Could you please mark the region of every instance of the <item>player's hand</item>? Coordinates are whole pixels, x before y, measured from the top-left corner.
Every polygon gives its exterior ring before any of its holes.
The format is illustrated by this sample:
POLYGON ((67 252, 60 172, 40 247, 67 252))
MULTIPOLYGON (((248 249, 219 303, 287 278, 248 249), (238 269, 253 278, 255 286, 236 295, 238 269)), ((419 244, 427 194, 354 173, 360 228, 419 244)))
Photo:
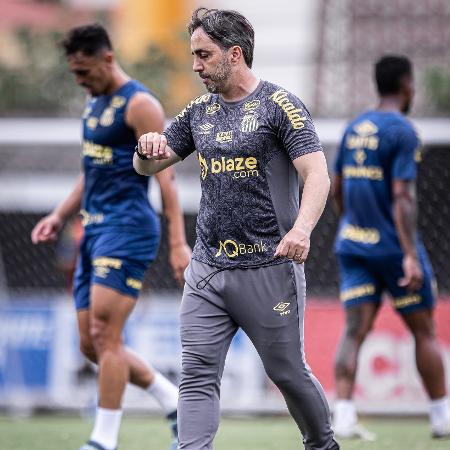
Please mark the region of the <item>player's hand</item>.
POLYGON ((138 152, 143 155, 146 155, 148 159, 152 159, 161 160, 169 158, 170 154, 167 147, 167 140, 165 136, 161 134, 154 132, 150 132, 141 136, 138 141, 138 152))
POLYGON ((169 261, 173 271, 174 276, 178 284, 181 286, 184 284, 184 272, 189 263, 192 252, 190 247, 186 244, 176 244, 178 245, 171 246, 169 250, 169 261))
POLYGON ((63 226, 63 221, 57 214, 53 213, 48 215, 43 218, 36 224, 31 233, 31 239, 34 244, 37 244, 43 242, 54 241, 57 239, 59 232, 63 226))
POLYGON ((301 227, 293 227, 283 238, 278 245, 274 255, 276 257, 284 257, 291 259, 295 262, 300 264, 305 262, 309 253, 310 245, 310 232, 301 227))
POLYGON ((423 279, 423 272, 420 263, 416 257, 411 255, 405 255, 402 264, 404 275, 398 282, 398 285, 406 288, 407 290, 412 292, 417 291, 422 287, 423 279))

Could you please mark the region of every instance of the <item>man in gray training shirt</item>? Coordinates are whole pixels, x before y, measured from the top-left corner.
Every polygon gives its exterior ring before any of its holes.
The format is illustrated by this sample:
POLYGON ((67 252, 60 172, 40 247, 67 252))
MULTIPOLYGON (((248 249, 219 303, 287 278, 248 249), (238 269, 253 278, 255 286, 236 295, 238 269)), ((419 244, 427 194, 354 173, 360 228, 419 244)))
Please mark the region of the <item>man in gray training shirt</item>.
POLYGON ((305 283, 303 263, 308 255, 311 233, 323 210, 329 190, 329 178, 324 155, 309 114, 302 102, 281 87, 259 79, 251 70, 253 56, 254 34, 251 24, 238 12, 200 8, 193 13, 189 28, 194 63, 193 70, 199 74, 209 92, 188 104, 163 134, 149 133, 141 136, 134 158, 134 167, 140 174, 151 175, 196 152, 199 160, 202 194, 197 223, 197 238, 190 265, 186 272, 186 281, 181 309, 182 369, 179 398, 179 450, 210 450, 219 422, 219 389, 226 355, 231 341, 240 326, 249 336, 262 359, 267 374, 282 392, 290 412, 302 432, 305 450, 339 450, 330 426, 329 410, 322 388, 306 364, 303 349, 303 322, 305 299, 305 283), (300 209, 299 207, 299 174, 305 181, 300 209))

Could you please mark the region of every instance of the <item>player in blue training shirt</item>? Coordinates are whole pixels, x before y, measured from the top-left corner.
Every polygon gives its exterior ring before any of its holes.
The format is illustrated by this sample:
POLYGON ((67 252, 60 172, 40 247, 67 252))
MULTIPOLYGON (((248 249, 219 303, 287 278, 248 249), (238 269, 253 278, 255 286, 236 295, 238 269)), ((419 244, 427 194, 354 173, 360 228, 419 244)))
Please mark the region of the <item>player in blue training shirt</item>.
MULTIPOLYGON (((149 131, 162 131, 164 123, 164 113, 161 105, 143 85, 129 77, 116 62, 108 34, 102 26, 95 24, 71 29, 63 43, 69 67, 77 82, 91 94, 83 114, 83 143, 82 150, 83 172, 71 194, 49 215, 43 218, 33 229, 32 238, 34 243, 54 240, 67 219, 81 210, 84 232, 74 283, 74 293, 80 337, 80 347, 83 354, 99 366, 99 401, 94 428, 89 441, 82 449, 112 450, 116 448, 121 418, 121 402, 126 383, 130 382, 146 390, 155 397, 171 422, 174 435, 173 449, 177 447, 176 412, 178 396, 177 388, 123 345, 121 336, 124 325, 135 304, 141 288, 145 271, 156 256, 160 235, 159 219, 148 200, 148 178, 139 175, 133 170, 132 159, 138 136, 149 131)), ((183 282, 183 273, 189 261, 190 250, 186 243, 183 219, 176 192, 173 169, 156 175, 161 188, 164 212, 168 220, 171 264, 178 282, 183 282)))
POLYGON ((340 297, 346 312, 346 326, 336 355, 335 370, 337 400, 335 405, 334 428, 337 435, 342 438, 355 437, 372 440, 375 436, 358 424, 355 406, 351 401, 355 380, 359 349, 372 326, 380 306, 382 293, 387 290, 392 298, 392 305, 400 315, 415 339, 417 367, 430 401, 430 417, 432 436, 437 437, 450 436, 450 408, 447 396, 443 363, 434 333, 433 312, 435 294, 433 272, 423 245, 417 232, 416 216, 417 212, 415 191, 416 163, 420 158, 421 144, 414 128, 404 116, 409 110, 414 94, 412 67, 409 59, 399 56, 384 56, 375 65, 375 76, 381 103, 377 109, 363 113, 349 124, 344 134, 336 160, 333 195, 341 216, 335 247, 340 268, 341 284, 340 297))

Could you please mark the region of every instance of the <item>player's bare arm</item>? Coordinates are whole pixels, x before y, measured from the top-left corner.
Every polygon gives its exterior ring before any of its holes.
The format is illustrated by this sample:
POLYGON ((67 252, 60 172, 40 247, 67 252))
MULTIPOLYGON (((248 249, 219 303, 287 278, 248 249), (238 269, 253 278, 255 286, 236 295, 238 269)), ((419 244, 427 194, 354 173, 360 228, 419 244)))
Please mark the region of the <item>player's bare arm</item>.
POLYGON ((142 135, 151 131, 161 133, 164 127, 165 115, 162 107, 158 100, 146 92, 137 92, 131 99, 126 110, 125 119, 128 126, 134 130, 137 139, 142 135))
POLYGON ((184 219, 181 210, 175 184, 175 172, 173 167, 169 167, 155 175, 160 186, 163 206, 163 211, 168 223, 169 255, 169 261, 174 273, 175 278, 180 285, 184 282, 183 274, 189 262, 191 254, 191 250, 186 241, 184 219))
POLYGON ((295 168, 304 181, 304 185, 299 214, 292 228, 284 237, 280 242, 275 252, 275 256, 283 256, 293 260, 299 263, 303 263, 307 258, 310 246, 310 236, 321 215, 324 210, 330 187, 330 181, 326 161, 323 152, 313 152, 299 157, 293 161, 295 168))
POLYGON ((138 143, 138 150, 140 157, 135 153, 133 159, 133 165, 135 169, 139 174, 149 176, 161 171, 174 163, 167 163, 169 150, 166 139, 161 133, 164 127, 164 112, 159 102, 148 94, 136 94, 130 102, 126 117, 127 124, 134 129, 138 143))
POLYGON ((336 212, 340 217, 342 214, 344 209, 342 191, 342 176, 337 174, 335 174, 333 178, 332 187, 332 194, 333 204, 336 212))
MULTIPOLYGON (((160 186, 163 208, 163 212, 168 222, 169 246, 169 259, 176 281, 181 284, 183 283, 183 274, 189 262, 191 254, 191 250, 186 241, 184 221, 176 189, 175 180, 175 172, 172 167, 168 167, 155 175, 160 186)), ((159 102, 153 97, 145 93, 140 93, 135 95, 131 101, 127 110, 127 122, 135 131, 137 138, 151 130, 155 133, 161 132, 164 126, 164 112, 159 102)))
POLYGON ((41 219, 34 227, 31 234, 31 239, 34 244, 56 240, 60 231, 67 219, 74 215, 80 210, 84 184, 84 175, 80 175, 72 191, 66 199, 59 205, 55 208, 53 212, 41 219))
POLYGON ((403 265, 404 277, 399 280, 399 285, 403 286, 412 291, 416 291, 422 286, 423 278, 423 272, 419 260, 416 249, 417 219, 417 208, 415 188, 414 182, 403 180, 394 180, 392 188, 394 200, 393 207, 393 216, 400 243, 404 254, 403 265))
POLYGON ((160 104, 154 104, 155 100, 152 97, 152 102, 147 101, 150 97, 136 96, 135 104, 130 104, 129 120, 134 124, 133 128, 135 129, 138 140, 138 149, 139 155, 135 153, 133 157, 133 165, 135 169, 139 174, 148 176, 153 175, 169 167, 181 159, 170 148, 167 144, 165 136, 161 134, 164 127, 164 114, 160 104), (148 121, 144 119, 147 117, 148 121))

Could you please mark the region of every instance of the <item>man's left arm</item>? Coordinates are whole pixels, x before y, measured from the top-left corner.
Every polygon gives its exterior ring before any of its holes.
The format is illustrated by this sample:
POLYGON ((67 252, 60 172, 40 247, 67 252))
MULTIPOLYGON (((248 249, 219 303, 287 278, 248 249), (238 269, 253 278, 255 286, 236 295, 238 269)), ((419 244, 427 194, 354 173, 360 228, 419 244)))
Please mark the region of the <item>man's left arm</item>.
POLYGON ((310 246, 310 237, 311 233, 318 221, 325 207, 330 188, 330 181, 325 157, 322 151, 317 151, 305 154, 293 160, 293 163, 297 171, 304 181, 304 185, 300 208, 298 216, 292 228, 283 238, 276 249, 275 256, 283 256, 293 260, 299 263, 303 263, 307 258, 310 246))
POLYGON ((395 226, 403 254, 403 259, 402 263, 404 275, 397 283, 405 288, 412 292, 419 290, 423 282, 423 271, 417 251, 417 204, 415 183, 417 172, 415 157, 417 152, 421 150, 421 144, 415 131, 412 127, 403 126, 395 128, 391 127, 391 131, 396 139, 396 146, 391 171, 393 180, 391 188, 393 200, 392 212, 395 226))
POLYGON ((404 180, 394 179, 392 183, 393 203, 393 217, 400 244, 403 251, 403 267, 404 275, 398 282, 399 285, 405 287, 412 292, 419 290, 423 282, 423 272, 417 252, 417 204, 414 180, 404 180))
MULTIPOLYGON (((189 262, 191 254, 191 249, 187 244, 185 230, 184 218, 181 209, 176 188, 175 175, 175 171, 173 167, 169 167, 154 175, 160 186, 163 208, 163 212, 168 222, 169 260, 177 282, 183 284, 183 274, 189 262)), ((153 97, 145 93, 138 93, 131 99, 127 112, 127 124, 134 129, 135 133, 137 139, 144 134, 151 131, 161 133, 164 128, 164 122, 165 118, 163 109, 159 102, 153 97)))

